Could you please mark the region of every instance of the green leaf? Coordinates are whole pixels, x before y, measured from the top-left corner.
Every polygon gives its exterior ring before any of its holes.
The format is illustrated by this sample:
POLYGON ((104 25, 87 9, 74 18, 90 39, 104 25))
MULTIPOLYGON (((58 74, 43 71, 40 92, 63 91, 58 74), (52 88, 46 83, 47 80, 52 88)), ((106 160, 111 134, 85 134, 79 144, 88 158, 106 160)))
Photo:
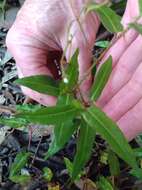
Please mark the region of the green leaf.
POLYGON ((61 147, 57 145, 56 139, 54 134, 53 134, 51 143, 50 143, 48 151, 45 155, 44 158, 46 160, 55 154, 59 151, 60 151, 61 147))
POLYGON ((73 92, 72 91, 76 85, 78 81, 79 72, 78 57, 79 53, 79 49, 77 49, 73 55, 70 61, 69 62, 68 66, 64 74, 63 83, 61 83, 61 86, 60 86, 63 92, 69 91, 73 92))
POLYGON ((28 123, 25 119, 17 118, 10 118, 8 119, 4 118, 0 118, 0 124, 11 127, 12 128, 20 128, 28 125, 28 123))
POLYGON ((10 180, 11 178, 11 177, 19 175, 21 170, 26 164, 27 163, 30 156, 30 153, 28 152, 22 152, 17 154, 13 164, 11 165, 10 172, 10 180))
POLYGON ((104 149, 104 151, 101 151, 100 158, 100 163, 107 165, 108 159, 108 151, 107 153, 104 149))
POLYGON ((80 131, 77 143, 77 149, 73 164, 72 179, 73 181, 77 178, 78 174, 79 174, 86 163, 89 159, 91 155, 91 153, 93 146, 95 135, 95 130, 89 127, 86 123, 82 121, 80 128, 80 131))
POLYGON ((14 175, 16 176, 11 176, 10 179, 12 181, 15 183, 20 183, 18 184, 24 185, 24 184, 29 182, 31 178, 30 176, 26 175, 14 175))
MULTIPOLYGON (((57 144, 58 144, 58 146, 62 148, 65 144, 71 137, 74 132, 76 127, 74 123, 73 124, 72 120, 66 121, 64 119, 64 122, 57 124, 54 129, 54 132, 57 144)), ((64 96, 60 96, 58 99, 57 105, 60 106, 64 105, 68 105, 71 104, 71 103, 73 100, 72 96, 68 94, 64 96)))
POLYGON ((114 189, 110 183, 105 177, 101 176, 99 179, 98 184, 97 182, 97 186, 99 187, 99 190, 114 190, 114 189))
POLYGON ((140 180, 142 180, 142 169, 140 168, 138 169, 134 169, 130 171, 130 174, 136 177, 140 180))
POLYGON ((97 65, 95 59, 93 62, 94 65, 92 69, 92 76, 95 77, 96 75, 97 69, 97 65))
POLYGON ((107 30, 112 33, 115 33, 123 31, 123 27, 121 23, 121 17, 114 12, 116 11, 114 11, 106 5, 96 4, 97 3, 93 3, 87 6, 87 12, 94 11, 98 14, 102 23, 107 30))
POLYGON ((97 46, 101 48, 107 48, 109 46, 110 42, 108 41, 99 41, 95 43, 95 46, 97 46))
POLYGON ((139 7, 140 15, 142 15, 142 0, 139 0, 139 7))
POLYGON ((87 109, 87 111, 82 114, 84 119, 88 124, 91 127, 96 130, 96 132, 100 134, 109 144, 111 148, 115 153, 132 167, 134 168, 138 168, 136 160, 136 158, 132 149, 129 144, 125 138, 123 134, 115 122, 110 119, 101 109, 94 105, 94 106, 87 109))
MULTIPOLYGON (((67 158, 64 158, 64 161, 69 174, 70 178, 72 178, 73 167, 73 163, 67 158)), ((83 173, 85 172, 81 171, 80 172, 76 178, 76 181, 80 180, 81 176, 85 174, 83 173)))
POLYGON ((64 121, 72 120, 75 116, 79 114, 82 110, 80 107, 80 109, 75 107, 74 105, 69 105, 65 106, 55 106, 43 108, 38 109, 37 111, 31 112, 26 112, 20 113, 15 116, 18 118, 23 118, 32 123, 36 123, 45 125, 52 124, 58 124, 63 122, 64 121))
POLYGON ((38 76, 33 76, 27 77, 20 79, 16 80, 15 83, 32 89, 33 90, 37 91, 37 92, 50 95, 54 96, 58 96, 59 94, 59 87, 56 81, 50 77, 45 75, 36 75, 38 76))
POLYGON ((142 24, 134 23, 130 23, 129 26, 130 27, 134 29, 139 33, 142 35, 142 24))
POLYGON ((108 156, 108 162, 111 175, 112 176, 118 176, 120 173, 120 168, 119 161, 117 157, 114 152, 110 150, 108 156))
POLYGON ((97 74, 96 73, 96 77, 93 85, 91 91, 91 99, 95 101, 99 98, 106 84, 107 83, 111 73, 112 69, 112 57, 110 56, 100 68, 97 74))
POLYGON ((32 112, 36 111, 41 108, 43 107, 40 105, 24 104, 22 105, 16 105, 16 111, 19 112, 25 112, 23 111, 27 112, 26 111, 32 112))
POLYGON ((136 156, 136 157, 141 158, 142 158, 142 147, 137 148, 133 149, 136 156))
POLYGON ((64 161, 69 174, 70 178, 72 177, 73 165, 73 164, 69 159, 64 157, 64 161))
POLYGON ((51 182, 51 181, 53 177, 53 173, 51 169, 46 167, 44 167, 43 170, 43 177, 47 182, 51 182))
MULTIPOLYGON (((45 158, 46 159, 50 157, 56 153, 64 147, 64 146, 69 140, 73 134, 76 128, 77 129, 78 127, 75 122, 74 124, 72 120, 64 120, 64 122, 59 123, 55 125, 54 129, 54 133, 51 144, 50 144, 48 152, 45 158)), ((59 106, 64 105, 68 105, 72 102, 73 98, 69 95, 65 95, 67 96, 59 96, 57 104, 59 106)))
POLYGON ((47 159, 52 156, 63 148, 64 148, 65 145, 69 140, 73 134, 75 130, 76 128, 77 130, 77 126, 73 124, 73 123, 70 119, 69 121, 62 123, 58 125, 56 123, 54 130, 54 134, 50 145, 46 156, 45 155, 45 159, 47 159))

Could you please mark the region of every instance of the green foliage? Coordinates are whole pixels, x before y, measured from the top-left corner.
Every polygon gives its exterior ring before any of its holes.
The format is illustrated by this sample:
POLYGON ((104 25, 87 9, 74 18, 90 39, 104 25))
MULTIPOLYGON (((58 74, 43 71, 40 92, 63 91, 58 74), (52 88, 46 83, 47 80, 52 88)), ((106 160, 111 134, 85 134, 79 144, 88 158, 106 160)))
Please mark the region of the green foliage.
POLYGON ((64 161, 69 174, 70 178, 72 178, 73 164, 68 158, 64 158, 64 161))
POLYGON ((99 179, 99 180, 97 184, 98 189, 99 187, 99 190, 114 190, 114 189, 111 184, 105 177, 101 176, 99 179))
POLYGON ((33 76, 20 79, 16 80, 15 83, 23 86, 31 88, 31 89, 41 93, 50 95, 54 96, 58 96, 59 94, 59 87, 57 82, 50 77, 48 76, 40 75, 38 76, 33 76))
POLYGON ((142 15, 142 0, 139 0, 139 10, 141 17, 142 15))
POLYGON ((129 27, 135 29, 138 33, 142 35, 142 24, 135 23, 131 23, 130 22, 129 27))
POLYGON ((114 152, 121 158, 128 163, 131 167, 136 168, 138 168, 135 155, 134 155, 133 151, 122 133, 115 122, 110 119, 101 109, 94 105, 94 106, 91 107, 87 109, 87 110, 83 115, 84 120, 88 123, 88 125, 94 129, 98 133, 108 142, 114 152))
MULTIPOLYGON (((67 141, 68 143, 68 141, 73 133, 74 133, 75 129, 77 129, 76 123, 71 120, 66 121, 65 119, 65 121, 56 125, 55 124, 54 131, 55 136, 58 146, 62 148, 65 144, 67 141)), ((68 105, 72 102, 73 98, 69 95, 64 96, 60 97, 58 99, 57 105, 61 106, 62 105, 68 105)))
POLYGON ((109 47, 110 42, 108 41, 99 41, 95 43, 95 46, 97 46, 101 48, 105 48, 109 47))
POLYGON ((91 99, 95 101, 99 98, 108 80, 112 70, 112 57, 109 57, 105 62, 100 68, 97 74, 96 73, 96 77, 93 86, 92 84, 91 93, 91 99))
POLYGON ((7 3, 6 0, 2 0, 0 3, 0 20, 3 19, 4 20, 5 19, 5 15, 6 3, 7 3))
MULTIPOLYGON (((1 118, 0 123, 15 128, 23 127, 29 124, 53 125, 53 135, 51 143, 45 158, 47 159, 62 149, 72 136, 75 133, 77 138, 76 153, 72 163, 69 159, 65 158, 65 163, 72 181, 80 179, 83 168, 90 158, 95 138, 96 133, 100 134, 104 140, 108 143, 107 150, 111 150, 105 156, 105 165, 108 162, 110 170, 111 176, 118 176, 120 172, 119 161, 117 157, 118 156, 122 159, 129 165, 132 167, 132 174, 142 179, 142 173, 140 168, 138 168, 137 160, 138 154, 142 156, 141 151, 137 151, 132 149, 119 128, 116 123, 105 114, 101 109, 97 107, 95 103, 101 95, 109 79, 112 69, 112 59, 111 55, 97 70, 97 65, 90 69, 95 77, 95 79, 91 89, 90 96, 87 101, 82 92, 79 92, 80 82, 78 82, 79 74, 79 67, 78 63, 79 49, 77 49, 68 64, 69 65, 61 65, 62 73, 62 80, 56 81, 50 77, 41 75, 28 77, 16 80, 16 83, 41 93, 51 95, 57 97, 57 106, 48 107, 28 105, 18 106, 16 108, 16 114, 7 119, 1 118)), ((100 18, 102 23, 106 28, 106 29, 112 33, 122 32, 123 28, 121 24, 121 18, 110 8, 104 4, 100 4, 93 3, 87 6, 87 13, 91 11, 96 11, 100 18)), ((30 179, 30 175, 21 175, 21 169, 25 167, 30 155, 28 152, 21 152, 16 157, 10 169, 10 178, 13 182, 20 183, 25 183, 30 179)), ((104 190, 112 190, 113 188, 110 182, 105 177, 100 177, 97 184, 98 188, 104 190)), ((52 180, 53 174, 49 168, 43 168, 43 178, 49 182, 52 180)), ((134 22, 129 24, 129 28, 133 28, 138 32, 142 34, 142 26, 136 22, 134 22)), ((107 48, 109 44, 108 41, 98 41, 95 46, 107 48)), ((139 1, 140 7, 140 12, 142 12, 142 1, 139 1)), ((95 57, 96 63, 98 61, 95 57)))
MULTIPOLYGON (((72 179, 73 170, 74 168, 73 169, 74 165, 68 158, 64 158, 64 161, 70 177, 72 179)), ((81 176, 85 173, 84 172, 80 170, 80 171, 76 177, 75 180, 76 181, 80 180, 81 176)))
POLYGON ((53 177, 53 173, 51 169, 46 167, 44 167, 43 170, 43 178, 48 182, 50 182, 51 181, 53 177))
POLYGON ((70 91, 68 92, 72 92, 76 85, 78 80, 79 73, 78 58, 79 53, 79 49, 77 49, 73 55, 70 61, 66 70, 64 71, 63 72, 63 81, 62 81, 60 86, 61 90, 62 93, 70 91))
POLYGON ((134 149, 134 154, 135 152, 136 157, 141 158, 142 158, 142 147, 134 149))
POLYGON ((104 26, 109 32, 114 33, 120 32, 123 31, 123 27, 121 23, 121 17, 114 12, 116 11, 114 11, 106 5, 102 4, 99 4, 93 3, 87 6, 87 13, 91 11, 94 11, 98 14, 101 21, 104 26))
POLYGON ((24 104, 22 105, 16 105, 16 110, 18 113, 23 112, 28 112, 26 111, 32 112, 36 111, 42 107, 41 105, 36 105, 28 104, 24 104))
POLYGON ((13 164, 12 165, 10 169, 10 174, 9 176, 10 180, 11 180, 16 183, 24 183, 30 180, 30 176, 28 175, 21 175, 21 169, 26 165, 28 160, 30 156, 30 153, 28 152, 22 152, 17 154, 13 164))
POLYGON ((142 169, 140 168, 136 170, 134 169, 133 168, 130 172, 130 174, 136 177, 140 180, 142 180, 142 169))
MULTIPOLYGON (((45 155, 45 159, 49 158, 50 157, 57 152, 63 148, 64 146, 69 140, 73 134, 78 128, 79 123, 77 119, 77 121, 72 121, 72 119, 68 120, 64 120, 64 122, 61 122, 55 125, 54 128, 54 132, 51 144, 50 145, 46 157, 45 155)), ((66 96, 64 95, 58 97, 58 100, 57 105, 60 106, 64 105, 68 105, 73 101, 73 97, 71 95, 67 94, 66 96)))
POLYGON ((32 112, 26 112, 20 113, 16 115, 17 118, 21 118, 25 119, 30 122, 33 123, 41 124, 45 125, 52 124, 56 124, 60 123, 65 120, 66 121, 71 120, 82 110, 78 108, 77 108, 72 104, 73 105, 61 106, 56 106, 44 108, 41 108, 36 111, 32 112))
POLYGON ((120 168, 119 161, 117 157, 114 152, 110 150, 108 156, 108 162, 111 175, 112 176, 118 176, 120 173, 120 168))
POLYGON ((4 118, 0 118, 0 124, 11 127, 12 128, 19 128, 27 126, 28 124, 27 120, 19 118, 10 118, 8 119, 4 118))
POLYGON ((26 175, 14 175, 16 176, 11 176, 10 179, 12 181, 15 183, 23 184, 23 185, 29 182, 31 178, 30 176, 26 175))
POLYGON ((86 123, 82 121, 80 127, 80 131, 79 136, 77 142, 77 149, 73 164, 72 176, 72 180, 75 180, 82 169, 86 163, 89 159, 90 158, 93 145, 95 136, 95 130, 89 127, 86 123))

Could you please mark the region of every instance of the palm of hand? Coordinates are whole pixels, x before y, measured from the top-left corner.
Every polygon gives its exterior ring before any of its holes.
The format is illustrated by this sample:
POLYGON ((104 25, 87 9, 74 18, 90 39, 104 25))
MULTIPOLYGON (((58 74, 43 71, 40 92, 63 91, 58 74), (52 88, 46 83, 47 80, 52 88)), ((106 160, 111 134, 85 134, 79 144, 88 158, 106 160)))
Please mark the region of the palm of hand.
MULTIPOLYGON (((86 18, 84 14, 81 14, 80 19, 82 26, 82 30, 79 24, 76 20, 76 16, 78 18, 83 7, 89 0, 69 1, 72 2, 71 4, 65 0, 61 1, 57 0, 43 0, 42 2, 38 0, 27 0, 24 5, 20 11, 14 24, 10 30, 7 37, 7 45, 16 60, 18 71, 20 77, 27 76, 43 74, 50 75, 52 76, 57 74, 54 63, 53 57, 54 51, 57 55, 55 59, 59 60, 62 52, 66 47, 68 43, 68 38, 69 34, 73 36, 71 45, 67 48, 66 55, 68 61, 70 57, 77 48, 81 49, 80 50, 79 61, 80 79, 89 67, 91 62, 91 52, 95 39, 96 32, 99 24, 97 17, 94 13, 89 14, 86 18)), ((26 88, 23 88, 24 93, 29 96, 41 103, 47 105, 51 105, 55 103, 55 98, 50 96, 45 96, 26 88)), ((90 79, 83 84, 82 88, 86 91, 90 83, 90 79)))
MULTIPOLYGON (((141 45, 142 41, 142 36, 137 34, 137 32, 130 30, 125 36, 118 40, 110 50, 107 55, 107 56, 111 54, 113 58, 113 71, 110 79, 103 93, 98 102, 98 103, 108 115, 116 121, 128 139, 131 139, 142 131, 141 123, 142 125, 142 55, 141 57, 142 47, 141 45)), ((128 2, 128 4, 123 20, 124 27, 127 23, 132 22, 133 18, 134 17, 138 16, 138 5, 136 6, 137 2, 132 0, 128 2)))

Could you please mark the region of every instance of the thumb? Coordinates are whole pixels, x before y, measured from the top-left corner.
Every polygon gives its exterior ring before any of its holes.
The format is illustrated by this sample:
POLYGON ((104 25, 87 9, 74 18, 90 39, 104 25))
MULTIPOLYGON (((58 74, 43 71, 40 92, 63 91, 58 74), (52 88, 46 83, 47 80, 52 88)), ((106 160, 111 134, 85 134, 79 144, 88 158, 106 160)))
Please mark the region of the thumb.
MULTIPOLYGON (((17 30, 17 27, 12 27, 8 33, 6 41, 7 47, 14 57, 16 61, 18 72, 19 77, 21 78, 29 76, 40 75, 46 75, 53 76, 51 70, 49 70, 47 63, 49 62, 49 58, 47 50, 49 49, 46 45, 39 41, 31 35, 22 29, 23 30, 17 30)), ((48 95, 41 94, 30 89, 25 87, 22 87, 23 92, 28 96, 34 100, 44 105, 54 105, 56 102, 56 98, 48 95)), ((55 68, 51 69, 54 70, 54 69, 55 68)))

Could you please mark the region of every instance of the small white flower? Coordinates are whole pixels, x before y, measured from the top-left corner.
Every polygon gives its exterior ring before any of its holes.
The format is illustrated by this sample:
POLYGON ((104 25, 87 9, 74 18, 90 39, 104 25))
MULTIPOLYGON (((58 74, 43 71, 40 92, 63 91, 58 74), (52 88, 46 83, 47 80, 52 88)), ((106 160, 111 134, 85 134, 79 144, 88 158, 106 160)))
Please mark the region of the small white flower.
POLYGON ((66 78, 63 79, 64 83, 68 84, 66 83, 68 83, 68 79, 66 78))
POLYGON ((30 174, 27 169, 23 169, 25 168, 21 169, 21 175, 25 175, 30 176, 30 174))
POLYGON ((72 42, 73 37, 71 33, 68 37, 68 41, 71 42, 72 42))

